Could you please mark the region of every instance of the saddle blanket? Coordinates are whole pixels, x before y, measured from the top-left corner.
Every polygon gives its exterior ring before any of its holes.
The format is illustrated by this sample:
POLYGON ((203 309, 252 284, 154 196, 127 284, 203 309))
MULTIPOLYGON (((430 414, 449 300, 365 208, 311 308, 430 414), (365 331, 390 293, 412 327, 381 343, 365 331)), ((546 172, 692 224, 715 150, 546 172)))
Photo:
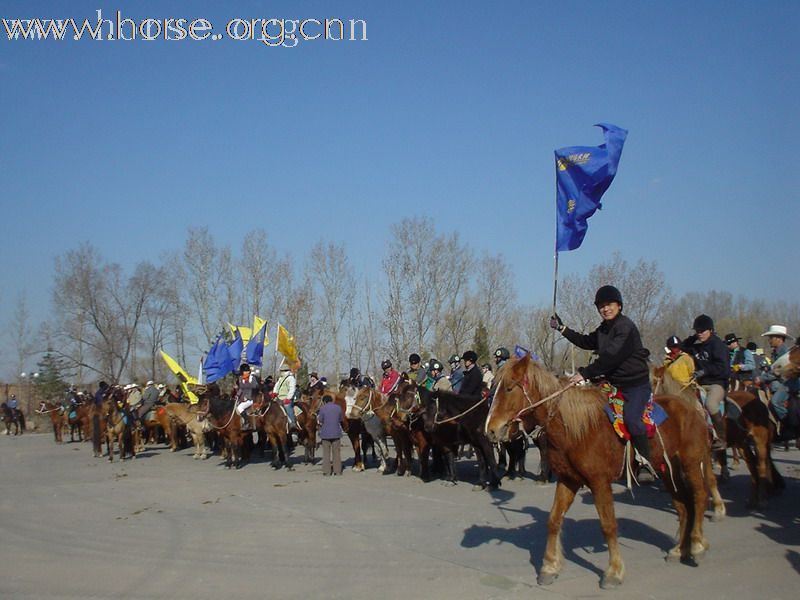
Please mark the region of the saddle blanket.
POLYGON ((69 412, 68 417, 71 420, 73 420, 77 418, 77 412, 74 410, 73 410, 69 412))
MULTIPOLYGON (((611 424, 614 430, 621 439, 626 440, 630 440, 630 434, 625 426, 623 417, 625 400, 623 394, 615 387, 606 383, 601 386, 601 390, 605 393, 608 399, 608 403, 604 408, 611 424)), ((656 428, 664 422, 668 417, 664 409, 654 402, 652 393, 641 419, 645 425, 648 438, 652 438, 655 434, 656 428)))

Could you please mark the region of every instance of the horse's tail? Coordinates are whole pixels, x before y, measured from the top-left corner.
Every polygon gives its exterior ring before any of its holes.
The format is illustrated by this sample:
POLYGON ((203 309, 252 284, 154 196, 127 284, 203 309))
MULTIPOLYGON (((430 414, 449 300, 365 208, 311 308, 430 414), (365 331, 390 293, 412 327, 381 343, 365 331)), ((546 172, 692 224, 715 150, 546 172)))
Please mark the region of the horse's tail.
POLYGON ((19 413, 19 421, 21 433, 26 431, 26 422, 24 414, 20 410, 19 413))

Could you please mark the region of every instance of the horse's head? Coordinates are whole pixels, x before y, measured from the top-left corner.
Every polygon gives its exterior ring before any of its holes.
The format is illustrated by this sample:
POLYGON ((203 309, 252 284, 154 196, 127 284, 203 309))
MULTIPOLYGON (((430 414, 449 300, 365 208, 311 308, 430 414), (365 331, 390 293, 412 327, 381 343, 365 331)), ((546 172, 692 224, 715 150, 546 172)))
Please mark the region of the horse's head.
POLYGON ((773 373, 779 377, 786 379, 797 377, 800 373, 800 345, 796 345, 774 362, 771 368, 773 373))
POLYGON ((349 406, 352 418, 361 419, 365 413, 369 412, 374 409, 379 402, 380 398, 380 393, 369 387, 364 387, 358 388, 351 386, 345 390, 345 398, 347 406, 349 406))
POLYGON ((539 398, 539 394, 530 384, 530 370, 537 368, 531 361, 530 355, 526 354, 522 359, 510 358, 499 370, 494 380, 495 394, 486 420, 485 431, 490 441, 495 442, 509 441, 519 434, 519 420, 520 412, 529 407, 539 398))

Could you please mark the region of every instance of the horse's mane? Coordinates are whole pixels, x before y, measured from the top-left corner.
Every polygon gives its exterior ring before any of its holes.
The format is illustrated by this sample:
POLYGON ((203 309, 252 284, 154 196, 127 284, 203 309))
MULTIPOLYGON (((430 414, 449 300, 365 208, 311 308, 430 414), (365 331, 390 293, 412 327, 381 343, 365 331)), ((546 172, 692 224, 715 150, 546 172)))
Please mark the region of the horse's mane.
MULTIPOLYGON (((548 411, 551 416, 560 415, 563 422, 568 442, 572 444, 581 442, 587 434, 596 429, 606 418, 604 411, 606 399, 600 390, 593 386, 584 388, 571 388, 549 401, 548 411)), ((538 397, 530 397, 534 402, 557 392, 567 386, 567 381, 558 378, 539 363, 529 358, 511 358, 501 367, 496 376, 501 385, 506 379, 520 382, 527 377, 529 391, 537 391, 538 397), (519 364, 527 360, 527 367, 519 364)))

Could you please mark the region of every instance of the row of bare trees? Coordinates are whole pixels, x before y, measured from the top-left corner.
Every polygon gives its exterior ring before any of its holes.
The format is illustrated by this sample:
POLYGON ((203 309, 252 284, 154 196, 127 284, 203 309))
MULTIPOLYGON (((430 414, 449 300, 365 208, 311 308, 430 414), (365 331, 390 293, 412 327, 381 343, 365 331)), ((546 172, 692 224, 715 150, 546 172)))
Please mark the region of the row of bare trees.
MULTIPOLYGON (((157 351, 163 347, 194 373, 200 357, 229 323, 250 324, 254 314, 270 319, 270 339, 279 321, 295 336, 306 366, 337 377, 354 365, 375 375, 381 360, 387 357, 402 366, 411 352, 444 360, 473 346, 483 348, 485 360, 495 347, 520 345, 535 351, 550 368, 561 369, 590 360, 588 353, 576 352, 547 326, 550 307, 519 304, 512 273, 503 255, 476 255, 457 233, 439 234, 421 219, 406 219, 392 225, 383 255, 381 276, 376 279, 355 272, 344 244, 320 240, 300 263, 292 254, 279 255, 262 229, 245 234, 237 255, 231 247, 219 245, 207 228, 189 229, 182 252, 163 256, 158 265, 145 261, 128 270, 103 258, 94 246, 84 242, 55 261, 52 318, 34 335, 23 294, 18 301, 11 332, 21 369, 28 357, 48 350, 67 365, 75 381, 166 379, 166 373, 157 351)), ((734 331, 746 339, 756 339, 771 322, 785 323, 796 331, 800 325, 800 307, 796 304, 747 300, 724 292, 690 293, 676 299, 655 261, 630 263, 617 253, 585 274, 565 277, 559 287, 559 314, 575 330, 592 330, 600 321, 591 301, 598 286, 610 283, 619 287, 625 299, 625 312, 638 324, 646 345, 658 356, 667 335, 687 335, 694 316, 704 311, 716 318, 719 333, 734 331)), ((269 354, 266 369, 275 369, 269 354)))

